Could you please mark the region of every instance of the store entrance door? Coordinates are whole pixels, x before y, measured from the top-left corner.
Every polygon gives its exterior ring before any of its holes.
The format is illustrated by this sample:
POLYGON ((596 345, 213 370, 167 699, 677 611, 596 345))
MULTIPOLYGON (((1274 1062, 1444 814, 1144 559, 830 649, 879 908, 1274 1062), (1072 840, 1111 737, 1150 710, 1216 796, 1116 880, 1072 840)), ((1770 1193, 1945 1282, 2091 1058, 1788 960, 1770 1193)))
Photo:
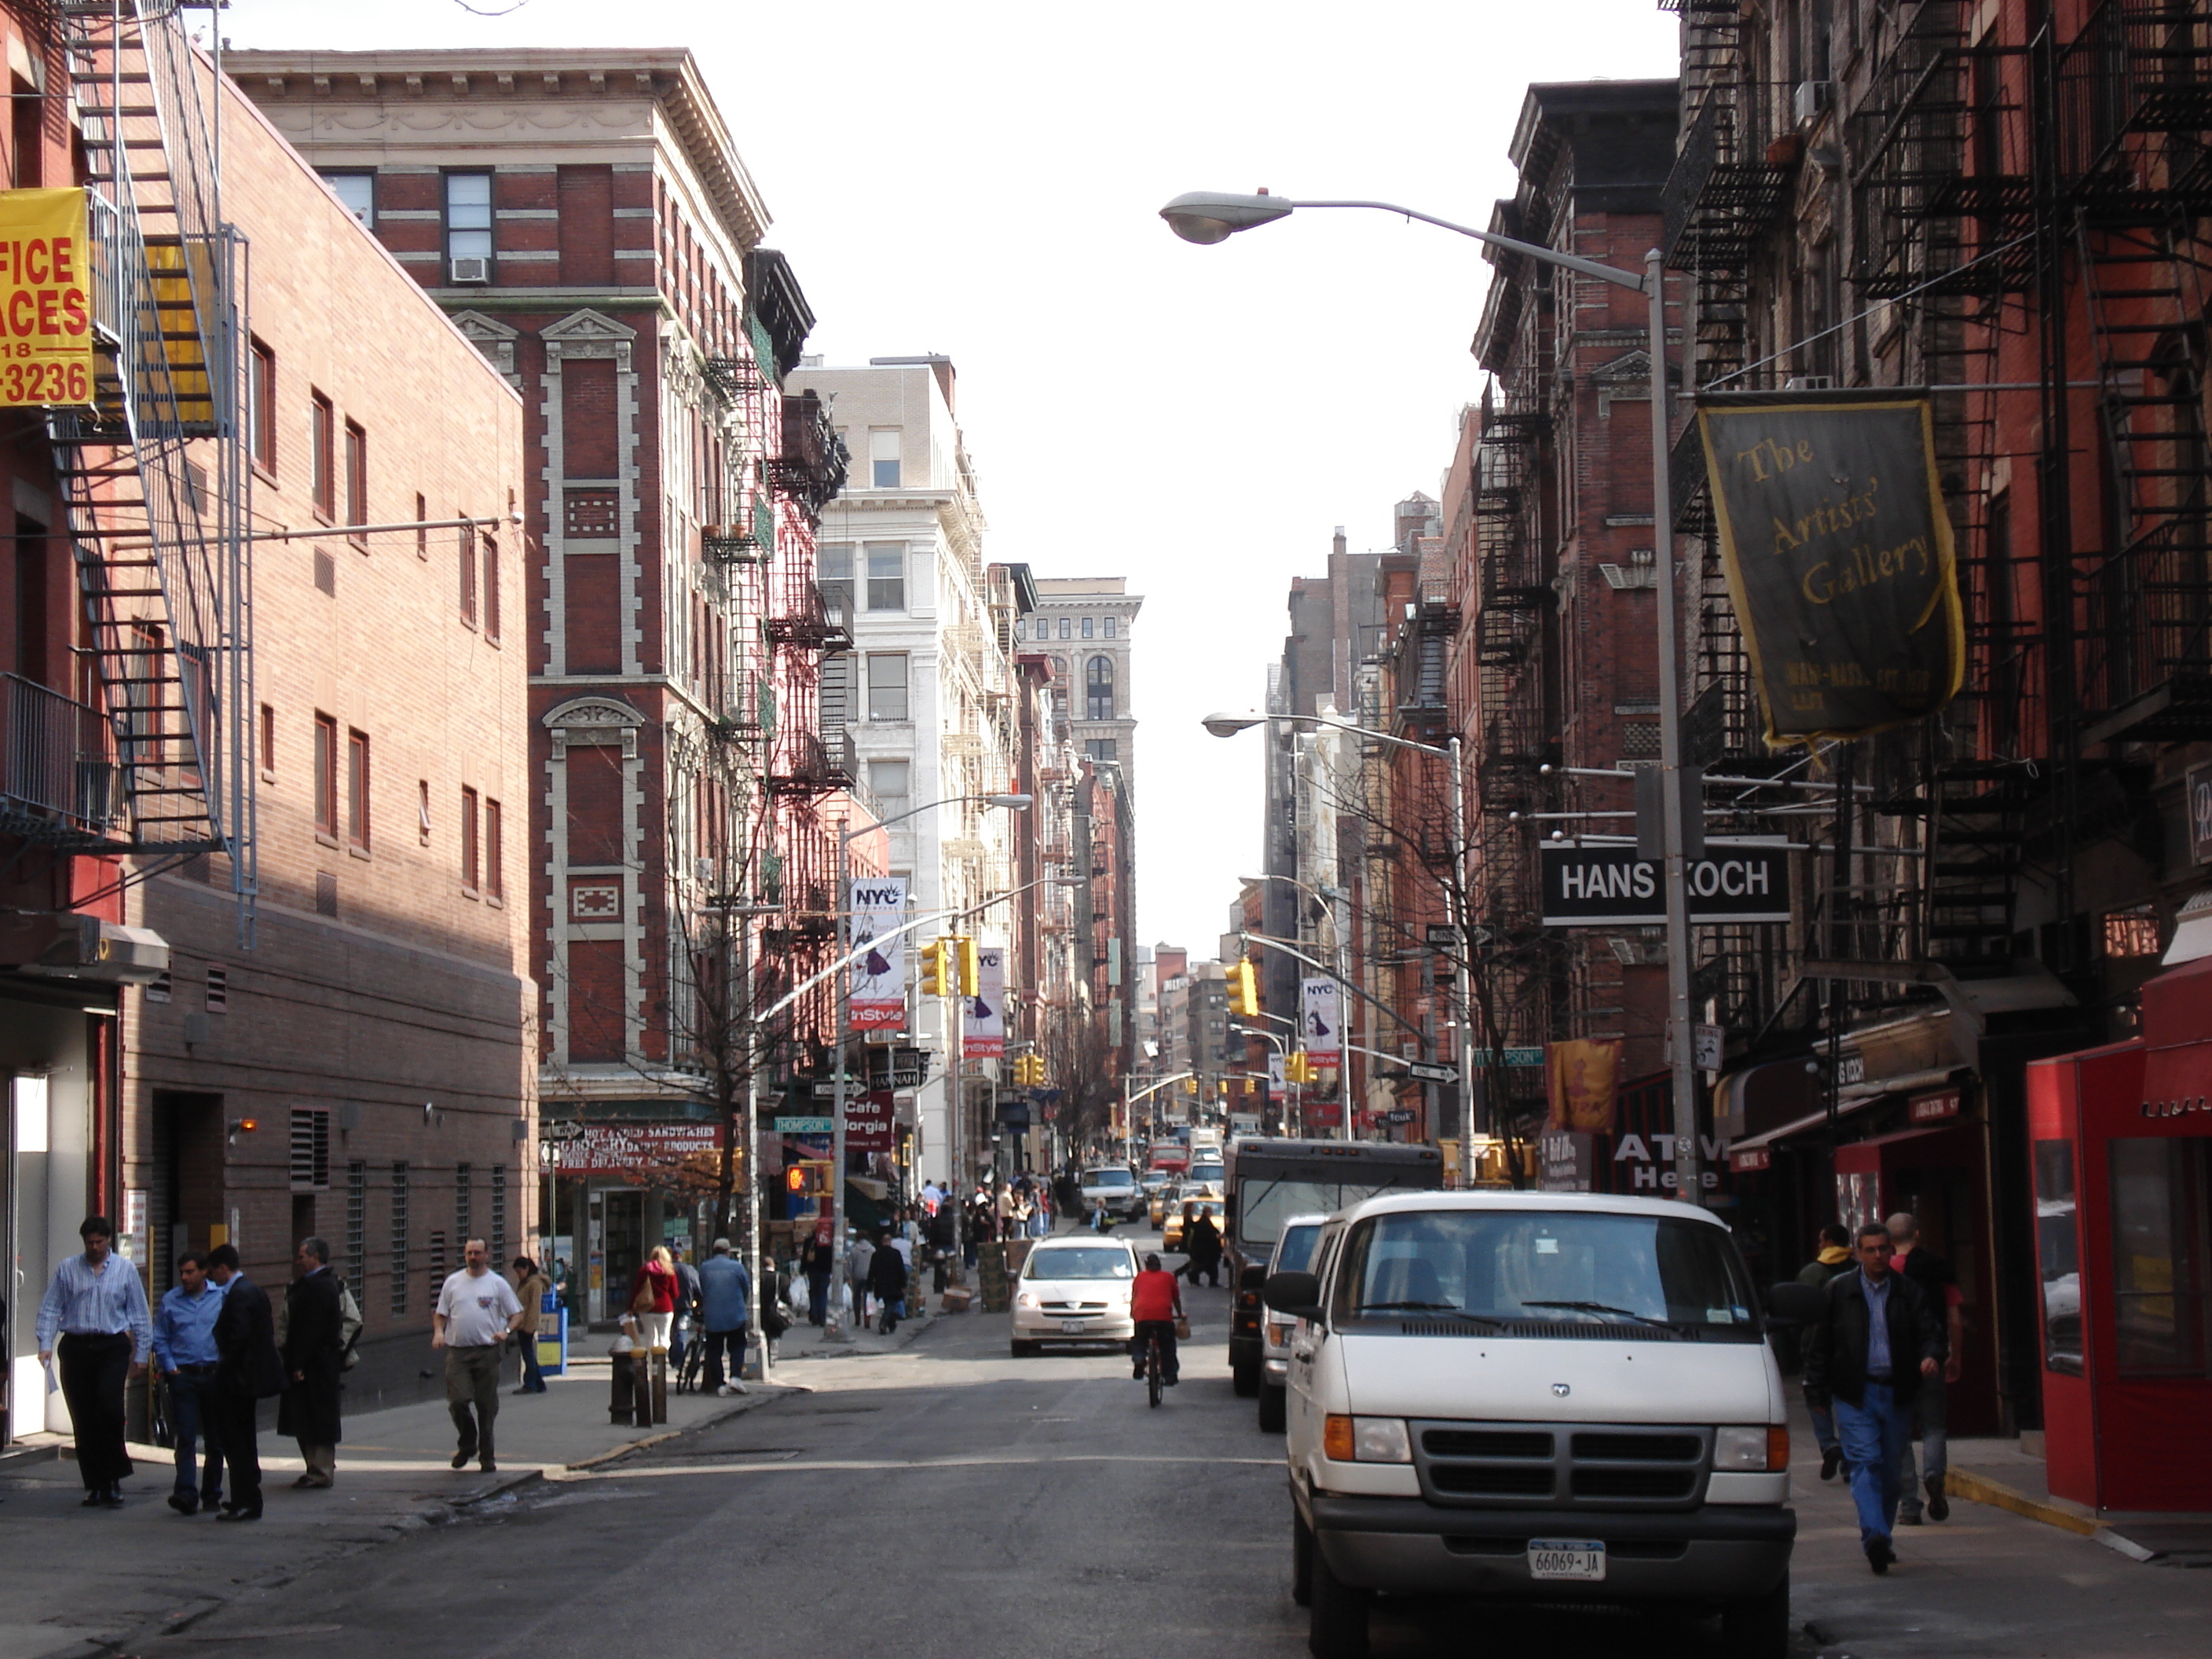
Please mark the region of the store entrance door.
POLYGON ((617 1322, 627 1310, 632 1285, 644 1259, 643 1194, 635 1189, 607 1190, 601 1194, 605 1263, 603 1304, 597 1316, 617 1322))

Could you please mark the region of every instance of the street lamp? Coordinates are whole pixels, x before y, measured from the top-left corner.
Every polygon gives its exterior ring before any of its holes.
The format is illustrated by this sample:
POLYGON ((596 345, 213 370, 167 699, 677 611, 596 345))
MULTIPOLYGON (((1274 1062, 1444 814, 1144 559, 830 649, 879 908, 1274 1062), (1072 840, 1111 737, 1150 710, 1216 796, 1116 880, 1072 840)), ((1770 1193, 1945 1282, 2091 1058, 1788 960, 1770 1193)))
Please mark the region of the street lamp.
MULTIPOLYGON (((846 1132, 850 972, 850 959, 844 963, 834 995, 836 1036, 833 1082, 832 1165, 827 1212, 830 1234, 830 1243, 842 1262, 844 1254, 840 1230, 848 1158, 846 1132)), ((836 874, 839 908, 849 936, 851 908, 848 848, 854 839, 938 807, 969 802, 1013 811, 1027 811, 1034 800, 1028 793, 995 793, 951 797, 918 805, 854 830, 845 829, 846 819, 839 818, 836 874)), ((948 1042, 949 1141, 957 1153, 961 1104, 958 1091, 957 1042, 948 1042)), ((823 1327, 823 1341, 847 1340, 834 1297, 823 1327)))
MULTIPOLYGON (((1204 246, 1286 216, 1298 207, 1376 210, 1451 231, 1498 249, 1644 295, 1647 303, 1655 552, 1658 580, 1662 869, 1668 949, 1668 1045, 1673 1084, 1675 1160, 1679 1196, 1693 1202, 1700 1200, 1690 975, 1690 941, 1682 792, 1680 644, 1673 542, 1665 295, 1662 252, 1648 251, 1642 275, 1389 204, 1366 200, 1295 201, 1261 191, 1252 195, 1200 191, 1180 195, 1161 210, 1161 216, 1180 238, 1204 246)), ((1214 714, 1204 722, 1217 735, 1227 735, 1261 719, 1214 714)), ((1462 1110, 1463 1135, 1472 1110, 1462 1110)))
MULTIPOLYGON (((1461 943, 1454 956, 1458 1030, 1457 1062, 1460 1104, 1462 1180, 1472 1183, 1474 1103, 1472 983, 1468 962, 1470 927, 1468 902, 1470 886, 1465 817, 1465 793, 1461 738, 1455 733, 1442 748, 1323 715, 1244 715, 1216 712, 1201 719, 1205 730, 1224 738, 1262 723, 1309 724, 1326 726, 1448 762, 1449 848, 1453 879, 1446 890, 1453 924, 1461 943)), ((1346 1101, 1347 1135, 1350 1123, 1350 1101, 1346 1101)), ((1338 939, 1340 956, 1344 938, 1339 927, 1338 939)))

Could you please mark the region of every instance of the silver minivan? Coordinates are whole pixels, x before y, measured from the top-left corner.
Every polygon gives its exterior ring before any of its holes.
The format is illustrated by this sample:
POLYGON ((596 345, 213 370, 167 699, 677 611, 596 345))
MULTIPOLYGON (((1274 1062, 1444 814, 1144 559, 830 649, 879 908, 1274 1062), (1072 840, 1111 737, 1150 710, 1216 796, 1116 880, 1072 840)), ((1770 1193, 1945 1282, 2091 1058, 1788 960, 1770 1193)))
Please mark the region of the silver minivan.
POLYGON ((1741 1659, 1782 1659, 1788 1647, 1789 1565, 1795 1534, 1784 1388, 1746 1269, 1727 1228, 1710 1212, 1670 1200, 1466 1190, 1367 1199, 1337 1213, 1322 1231, 1310 1273, 1277 1273, 1263 1291, 1268 1308, 1291 1319, 1285 1441, 1293 1503, 1293 1596, 1310 1610, 1310 1646, 1317 1659, 1364 1653, 1369 1607, 1378 1592, 1678 1607, 1721 1614, 1726 1651, 1741 1659))
MULTIPOLYGON (((1262 1432, 1282 1432, 1285 1425, 1286 1390, 1292 1323, 1289 1316, 1268 1312, 1261 1321, 1261 1382, 1257 1397, 1257 1424, 1262 1432)), ((1329 1218, 1324 1215, 1294 1215, 1285 1219, 1264 1273, 1268 1278, 1279 1272, 1304 1272, 1311 1267, 1315 1248, 1329 1218)))

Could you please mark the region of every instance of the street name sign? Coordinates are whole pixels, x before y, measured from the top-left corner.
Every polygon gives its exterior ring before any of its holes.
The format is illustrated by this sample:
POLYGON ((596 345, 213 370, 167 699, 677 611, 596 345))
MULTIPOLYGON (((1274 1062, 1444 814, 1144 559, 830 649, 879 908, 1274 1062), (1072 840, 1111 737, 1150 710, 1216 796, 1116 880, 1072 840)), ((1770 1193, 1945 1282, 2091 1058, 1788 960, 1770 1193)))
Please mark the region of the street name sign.
MULTIPOLYGON (((1655 926, 1666 920, 1663 873, 1659 863, 1639 859, 1633 845, 1546 845, 1540 848, 1543 902, 1541 922, 1547 927, 1655 926)), ((1692 923, 1784 922, 1791 920, 1789 845, 1781 842, 1729 845, 1711 843, 1706 858, 1690 862, 1686 874, 1692 923)))

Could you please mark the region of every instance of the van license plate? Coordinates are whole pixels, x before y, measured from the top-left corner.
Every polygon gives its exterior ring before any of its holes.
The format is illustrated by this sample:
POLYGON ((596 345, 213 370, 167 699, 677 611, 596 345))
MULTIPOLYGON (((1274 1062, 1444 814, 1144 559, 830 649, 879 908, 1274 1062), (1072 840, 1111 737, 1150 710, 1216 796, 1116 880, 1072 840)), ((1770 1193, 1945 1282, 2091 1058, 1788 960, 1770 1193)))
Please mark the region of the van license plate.
POLYGON ((1082 1334, 1086 1328, 1086 1322, 1080 1319, 1065 1319, 1060 1322, 1060 1328, 1063 1334, 1082 1334))
POLYGON ((1606 1578, 1606 1549, 1601 1540, 1530 1540, 1527 1553, 1530 1577, 1536 1580, 1601 1582, 1606 1578))

